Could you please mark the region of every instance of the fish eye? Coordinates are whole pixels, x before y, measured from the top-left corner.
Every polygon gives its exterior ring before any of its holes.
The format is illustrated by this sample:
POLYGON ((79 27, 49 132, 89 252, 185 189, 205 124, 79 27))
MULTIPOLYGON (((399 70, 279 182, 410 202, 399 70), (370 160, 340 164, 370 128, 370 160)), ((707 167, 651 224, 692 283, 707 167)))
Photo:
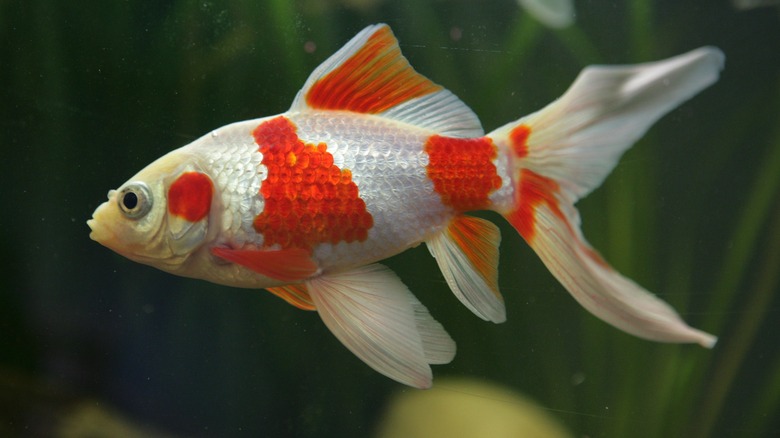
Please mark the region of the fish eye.
POLYGON ((152 195, 148 186, 142 182, 134 182, 127 185, 119 191, 117 202, 120 209, 126 217, 133 219, 137 219, 145 215, 151 210, 152 204, 152 195))

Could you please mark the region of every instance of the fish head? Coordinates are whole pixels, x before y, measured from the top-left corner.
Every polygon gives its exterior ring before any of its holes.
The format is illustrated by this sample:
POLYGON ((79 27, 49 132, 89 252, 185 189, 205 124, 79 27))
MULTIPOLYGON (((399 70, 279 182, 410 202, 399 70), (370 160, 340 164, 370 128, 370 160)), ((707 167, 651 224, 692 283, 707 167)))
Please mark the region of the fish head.
POLYGON ((210 212, 213 194, 211 181, 198 167, 194 157, 178 149, 162 157, 146 167, 118 188, 108 192, 108 200, 97 207, 87 224, 91 229, 90 238, 131 260, 174 273, 181 271, 192 254, 203 245, 208 235, 210 212))

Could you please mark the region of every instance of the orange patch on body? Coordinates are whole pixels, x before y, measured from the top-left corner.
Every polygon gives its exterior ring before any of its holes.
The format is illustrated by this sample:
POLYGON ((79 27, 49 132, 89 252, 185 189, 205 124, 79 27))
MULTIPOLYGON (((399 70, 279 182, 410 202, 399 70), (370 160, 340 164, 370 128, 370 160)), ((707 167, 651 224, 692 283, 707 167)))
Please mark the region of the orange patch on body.
POLYGON ((308 144, 298 138, 295 125, 285 117, 280 116, 262 123, 254 130, 253 135, 263 156, 262 163, 268 170, 267 178, 262 182, 260 192, 265 201, 264 211, 254 219, 254 229, 263 235, 265 246, 279 245, 283 248, 300 248, 310 250, 317 244, 362 241, 367 239, 368 231, 373 225, 373 218, 366 208, 365 202, 359 197, 358 187, 352 180, 351 172, 347 169, 340 169, 333 164, 333 157, 327 150, 326 143, 308 144))
POLYGON ((484 137, 471 139, 447 137, 435 135, 429 138, 425 144, 425 151, 429 157, 429 163, 427 167, 427 175, 433 182, 435 191, 440 194, 444 204, 452 207, 459 211, 478 210, 488 208, 490 203, 489 194, 502 186, 502 181, 493 162, 497 155, 497 149, 490 138, 484 137))
POLYGON ((312 85, 306 96, 306 102, 311 108, 347 110, 363 113, 379 113, 414 98, 420 97, 443 89, 415 71, 403 56, 389 27, 383 27, 373 34, 359 50, 337 67, 312 85))
POLYGON ((213 184, 211 180, 207 175, 197 172, 185 172, 174 181, 169 188, 167 196, 167 204, 169 212, 174 215, 181 217, 191 222, 196 222, 207 216, 210 210, 213 191, 213 184))

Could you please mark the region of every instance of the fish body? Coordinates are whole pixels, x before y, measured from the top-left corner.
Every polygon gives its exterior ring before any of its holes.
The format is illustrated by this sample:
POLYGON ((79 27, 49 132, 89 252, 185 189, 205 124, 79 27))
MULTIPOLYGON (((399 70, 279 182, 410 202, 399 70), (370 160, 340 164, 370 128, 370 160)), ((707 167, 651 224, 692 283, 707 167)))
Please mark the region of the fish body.
POLYGON ((617 272, 583 239, 574 203, 600 185, 625 150, 648 129, 655 120, 716 80, 724 58, 716 48, 703 48, 663 61, 633 66, 587 68, 564 95, 544 109, 485 134, 476 115, 453 94, 413 70, 399 50, 396 39, 386 24, 367 27, 313 72, 286 113, 224 126, 158 159, 110 194, 90 219, 91 238, 129 258, 177 274, 235 287, 264 288, 300 308, 317 311, 334 335, 369 366, 398 381, 418 388, 432 385, 431 364, 449 363, 455 355, 455 343, 394 273, 377 262, 425 242, 457 298, 480 318, 498 323, 507 318, 497 279, 499 230, 492 222, 464 214, 476 210, 494 210, 506 217, 577 301, 597 316, 623 330, 647 339, 670 342, 694 342, 711 347, 716 338, 685 324, 671 307, 617 272))

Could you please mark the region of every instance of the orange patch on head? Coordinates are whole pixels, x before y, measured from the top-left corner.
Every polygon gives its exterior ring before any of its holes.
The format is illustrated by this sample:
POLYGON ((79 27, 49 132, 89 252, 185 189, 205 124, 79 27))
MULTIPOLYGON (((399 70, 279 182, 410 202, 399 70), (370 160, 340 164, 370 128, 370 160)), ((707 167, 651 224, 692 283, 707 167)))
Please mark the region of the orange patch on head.
POLYGON ((266 247, 278 244, 283 248, 295 248, 312 249, 316 244, 361 241, 367 239, 369 230, 373 225, 373 218, 367 210, 349 170, 339 168, 333 164, 333 158, 324 143, 314 144, 305 143, 297 137, 295 125, 287 118, 280 116, 262 123, 254 130, 253 135, 263 157, 262 163, 268 170, 268 176, 262 183, 260 192, 265 200, 264 211, 254 219, 254 229, 263 235, 266 247))
POLYGON ((210 210, 213 191, 213 184, 211 180, 207 175, 197 172, 185 172, 178 177, 170 186, 168 190, 167 201, 168 210, 173 215, 181 217, 191 222, 196 222, 207 216, 210 210))
POLYGON ((427 175, 433 182, 435 191, 440 194, 444 204, 452 207, 459 211, 479 210, 489 207, 489 194, 502 186, 502 182, 493 162, 497 155, 497 150, 491 139, 484 137, 472 139, 457 138, 434 135, 429 138, 425 145, 425 150, 429 157, 429 163, 427 167, 427 175))
POLYGON ((528 148, 527 141, 532 129, 529 126, 521 124, 513 129, 509 134, 512 148, 518 158, 525 158, 528 154, 528 148))

